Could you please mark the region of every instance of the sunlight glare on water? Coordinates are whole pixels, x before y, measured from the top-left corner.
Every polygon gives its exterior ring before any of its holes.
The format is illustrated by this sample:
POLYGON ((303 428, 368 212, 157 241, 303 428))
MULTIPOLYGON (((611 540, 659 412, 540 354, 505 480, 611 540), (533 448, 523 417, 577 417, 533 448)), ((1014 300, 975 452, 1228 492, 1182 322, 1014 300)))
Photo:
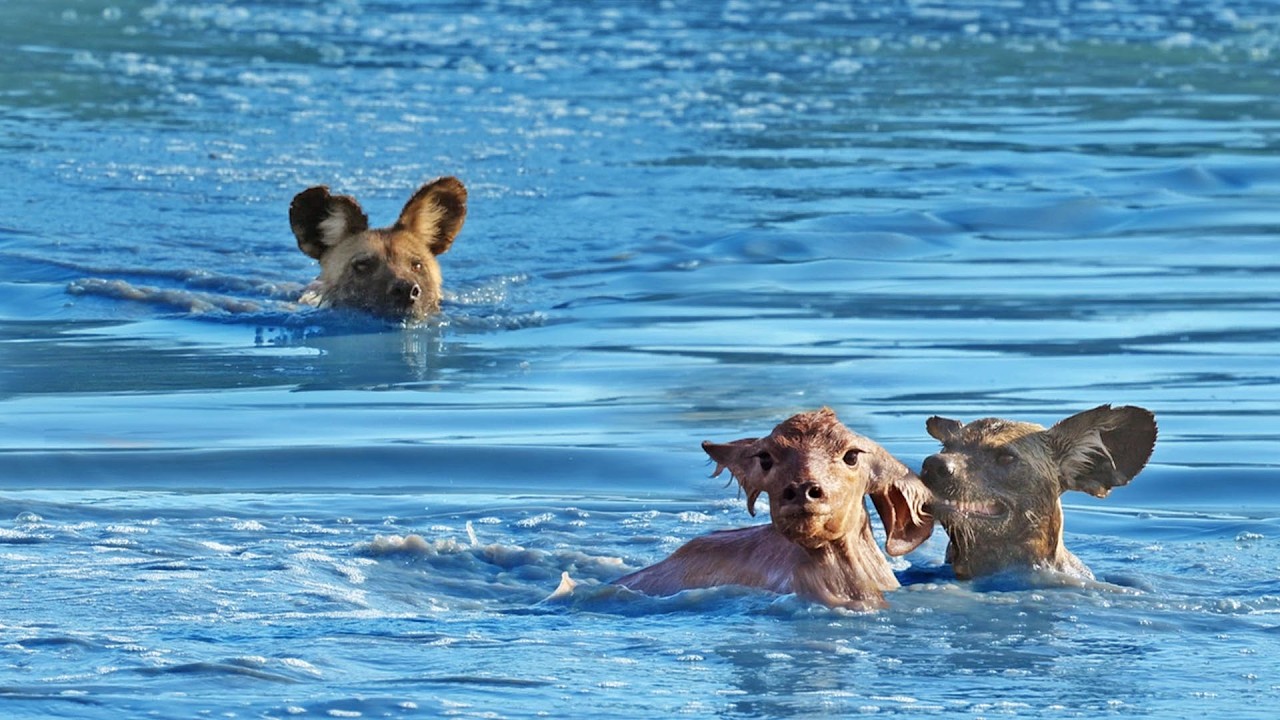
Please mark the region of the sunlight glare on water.
POLYGON ((0 596, 0 693, 5 717, 258 717, 613 716, 1269 717, 1280 692, 1276 634, 1280 606, 1279 375, 1277 15, 1267 2, 657 2, 195 2, 191 0, 9 0, 0 15, 0 551, 9 577, 0 596), (1157 413, 1161 435, 1149 468, 1106 500, 1066 495, 1066 544, 1114 589, 1036 588, 954 580, 942 532, 894 566, 904 585, 884 612, 859 614, 733 586, 651 598, 608 584, 706 532, 756 523, 698 445, 763 434, 791 413, 826 405, 915 468, 935 448, 924 419, 1005 416, 1047 424, 1101 403, 1142 405, 1157 413), (446 256, 443 313, 415 328, 294 304, 317 270, 289 232, 289 199, 312 184, 357 197, 375 227, 389 225, 417 186, 453 174, 469 188, 467 224, 446 256))

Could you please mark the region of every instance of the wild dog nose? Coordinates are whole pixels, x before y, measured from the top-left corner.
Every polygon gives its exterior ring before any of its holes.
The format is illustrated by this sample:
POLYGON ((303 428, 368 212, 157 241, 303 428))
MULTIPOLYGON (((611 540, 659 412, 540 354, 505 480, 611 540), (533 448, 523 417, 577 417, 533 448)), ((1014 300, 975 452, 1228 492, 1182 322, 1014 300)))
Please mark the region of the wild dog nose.
POLYGON ((922 466, 921 479, 927 486, 931 486, 937 482, 951 479, 954 475, 955 469, 949 459, 940 454, 927 457, 922 466))
POLYGON ((420 285, 406 280, 395 280, 388 288, 387 292, 394 302, 409 304, 416 302, 420 296, 422 292, 420 285))
POLYGON ((809 482, 802 483, 793 483, 785 487, 781 495, 781 500, 785 503, 796 503, 803 504, 807 502, 817 502, 822 500, 825 494, 821 486, 815 483, 809 482))

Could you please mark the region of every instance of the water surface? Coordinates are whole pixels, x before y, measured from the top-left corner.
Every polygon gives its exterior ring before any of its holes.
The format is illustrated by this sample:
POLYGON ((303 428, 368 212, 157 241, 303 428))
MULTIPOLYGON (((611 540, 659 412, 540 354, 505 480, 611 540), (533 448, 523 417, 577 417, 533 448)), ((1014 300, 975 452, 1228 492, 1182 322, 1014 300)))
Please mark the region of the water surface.
POLYGON ((0 546, 9 578, 0 594, 0 693, 9 717, 242 717, 621 716, 1267 717, 1280 692, 1278 648, 1280 317, 1277 19, 1269 3, 781 3, 333 2, 329 3, 21 0, 4 5, 0 41, 0 546), (1160 440, 1148 470, 1105 501, 1068 496, 1066 543, 1119 592, 977 586, 950 578, 942 533, 897 565, 906 586, 880 614, 851 614, 733 587, 652 600, 610 587, 608 581, 663 557, 692 535, 753 522, 732 489, 713 479, 698 443, 762 434, 791 413, 824 405, 914 466, 935 449, 925 418, 1003 416, 1046 423, 1104 402, 1148 406, 1160 418, 1160 440), (287 228, 288 199, 314 183, 358 196, 375 224, 389 223, 418 184, 449 173, 469 187, 469 220, 443 264, 447 303, 435 321, 409 329, 291 304, 316 271, 287 228), (572 598, 546 601, 566 571, 581 584, 572 598))

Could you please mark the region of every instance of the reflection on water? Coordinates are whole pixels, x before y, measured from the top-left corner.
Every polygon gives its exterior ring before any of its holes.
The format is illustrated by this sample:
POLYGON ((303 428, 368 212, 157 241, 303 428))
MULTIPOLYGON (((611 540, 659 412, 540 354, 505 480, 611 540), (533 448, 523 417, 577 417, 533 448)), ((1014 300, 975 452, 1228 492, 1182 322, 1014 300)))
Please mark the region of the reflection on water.
POLYGON ((9 578, 0 600, 7 641, 0 682, 13 717, 554 715, 802 717, 841 715, 1266 717, 1276 698, 1277 551, 1277 320, 1277 18, 1268 3, 796 3, 766 0, 647 5, 542 2, 249 2, 9 0, 0 38, 0 372, 0 550, 9 578), (1154 408, 1162 429, 1151 467, 1108 499, 1071 498, 1066 542, 1118 591, 975 586, 949 576, 941 534, 897 566, 906 585, 883 614, 857 615, 734 587, 649 599, 607 584, 704 532, 758 521, 710 469, 697 443, 758 434, 793 412, 826 405, 913 465, 935 450, 924 418, 1002 416, 1044 422, 1108 401, 1154 408), (394 216, 407 189, 450 173, 470 188, 468 223, 442 263, 447 299, 441 316, 412 329, 292 304, 317 267, 297 250, 286 220, 289 197, 316 183, 360 197, 373 217, 394 216), (579 584, 571 597, 547 599, 566 571, 579 584))

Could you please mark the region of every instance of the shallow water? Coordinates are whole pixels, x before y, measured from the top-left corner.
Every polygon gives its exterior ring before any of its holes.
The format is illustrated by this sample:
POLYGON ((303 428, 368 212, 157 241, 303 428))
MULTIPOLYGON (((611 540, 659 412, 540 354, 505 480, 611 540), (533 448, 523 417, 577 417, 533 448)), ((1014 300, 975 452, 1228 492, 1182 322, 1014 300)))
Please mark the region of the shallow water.
POLYGON ((1280 692, 1280 462, 1280 286, 1277 19, 1269 3, 783 3, 335 2, 331 3, 21 0, 4 5, 0 50, 0 550, 9 578, 0 591, 0 689, 5 717, 673 716, 808 717, 817 715, 1267 717, 1280 692), (756 522, 710 469, 697 443, 763 433, 791 413, 824 405, 914 466, 934 449, 925 418, 1001 416, 1047 422, 1106 401, 1154 409, 1161 436, 1149 469, 1106 501, 1068 496, 1067 544, 1117 591, 976 586, 949 577, 941 532, 897 566, 906 585, 880 614, 852 614, 733 587, 648 599, 607 585, 703 532, 756 522), (375 224, 389 223, 418 183, 455 174, 470 188, 468 224, 443 262, 448 298, 437 321, 411 329, 291 305, 316 268, 294 246, 285 211, 294 192, 321 182, 360 198, 375 224), (581 584, 571 597, 547 601, 565 571, 581 584))

